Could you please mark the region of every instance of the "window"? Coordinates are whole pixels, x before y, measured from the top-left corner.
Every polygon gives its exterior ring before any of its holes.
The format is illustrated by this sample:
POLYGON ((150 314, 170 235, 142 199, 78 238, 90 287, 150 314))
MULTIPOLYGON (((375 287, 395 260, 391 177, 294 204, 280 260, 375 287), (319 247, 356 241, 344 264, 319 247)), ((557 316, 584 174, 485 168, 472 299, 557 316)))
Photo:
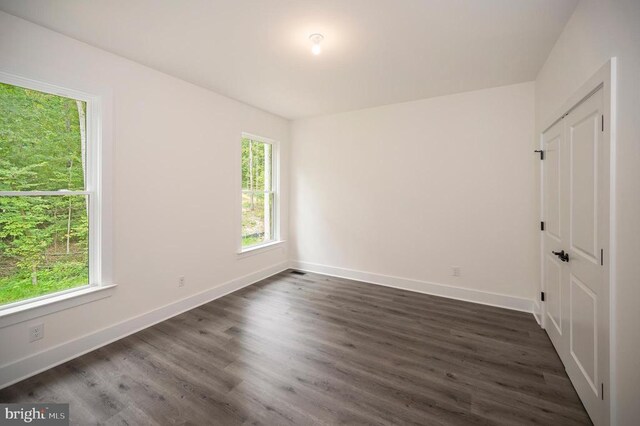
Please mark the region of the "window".
POLYGON ((277 144, 272 141, 244 134, 242 138, 241 146, 242 156, 241 162, 242 172, 242 181, 241 202, 242 208, 241 251, 278 241, 277 211, 278 199, 278 171, 277 144))
POLYGON ((97 255, 100 237, 98 222, 98 191, 97 130, 94 124, 97 113, 91 97, 35 82, 30 85, 26 79, 24 87, 0 81, 0 310, 20 304, 86 288, 98 282, 100 265, 97 255))

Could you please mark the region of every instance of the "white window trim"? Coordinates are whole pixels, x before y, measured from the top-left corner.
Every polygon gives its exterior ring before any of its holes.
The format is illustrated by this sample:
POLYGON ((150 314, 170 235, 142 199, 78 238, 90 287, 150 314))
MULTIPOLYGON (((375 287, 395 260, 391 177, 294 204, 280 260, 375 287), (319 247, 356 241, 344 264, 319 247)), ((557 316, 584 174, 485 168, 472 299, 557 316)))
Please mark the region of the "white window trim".
POLYGON ((21 305, 4 309, 0 314, 0 329, 15 324, 31 320, 43 316, 92 302, 112 296, 116 287, 115 283, 110 285, 90 286, 89 285, 68 290, 37 298, 29 299, 29 302, 21 305))
POLYGON ((86 153, 87 177, 84 191, 0 191, 0 196, 77 195, 89 195, 89 283, 83 286, 20 301, 0 306, 0 328, 13 324, 110 296, 116 285, 105 282, 103 266, 103 250, 104 242, 102 233, 104 228, 103 217, 103 169, 104 165, 103 150, 103 119, 102 108, 103 100, 101 96, 17 76, 0 71, 0 82, 42 92, 74 99, 86 102, 86 126, 87 140, 86 153))
POLYGON ((261 244, 257 244, 246 248, 242 251, 237 253, 237 257, 242 258, 252 256, 258 254, 276 249, 286 242, 284 240, 279 240, 273 241, 273 240, 261 244))
POLYGON ((239 166, 237 186, 237 200, 236 204, 237 208, 238 226, 237 248, 236 253, 240 259, 255 254, 270 250, 275 248, 284 242, 281 238, 280 227, 280 176, 281 172, 280 167, 280 143, 275 140, 249 133, 242 132, 240 141, 237 145, 238 149, 238 162, 239 166), (272 160, 273 164, 272 173, 272 190, 265 193, 274 193, 273 231, 273 238, 269 241, 247 247, 242 247, 242 156, 241 141, 246 138, 258 142, 272 144, 272 160))

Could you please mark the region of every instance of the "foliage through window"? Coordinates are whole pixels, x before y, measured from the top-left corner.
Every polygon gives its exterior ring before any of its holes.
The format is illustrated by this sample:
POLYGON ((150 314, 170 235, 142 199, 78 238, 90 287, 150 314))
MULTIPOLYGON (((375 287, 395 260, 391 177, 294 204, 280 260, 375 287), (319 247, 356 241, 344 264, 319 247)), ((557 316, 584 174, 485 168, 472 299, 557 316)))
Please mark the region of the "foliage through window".
POLYGON ((87 102, 7 84, 0 83, 0 306, 82 286, 89 284, 89 227, 91 192, 87 190, 87 102))
POLYGON ((276 174, 274 145, 263 141, 243 136, 242 143, 242 248, 244 249, 277 240, 277 229, 275 221, 276 215, 275 207, 276 203, 276 174))

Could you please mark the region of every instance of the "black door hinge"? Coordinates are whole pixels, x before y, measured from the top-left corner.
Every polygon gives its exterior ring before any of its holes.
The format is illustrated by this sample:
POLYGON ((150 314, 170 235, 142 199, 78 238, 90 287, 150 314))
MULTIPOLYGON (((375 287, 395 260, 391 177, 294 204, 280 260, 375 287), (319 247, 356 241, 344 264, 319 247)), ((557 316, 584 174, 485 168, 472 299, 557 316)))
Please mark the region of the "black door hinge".
POLYGON ((604 131, 604 115, 602 115, 601 118, 601 129, 603 133, 604 131))
POLYGON ((604 383, 601 383, 601 399, 604 400, 604 383))
POLYGON ((541 231, 544 231, 545 229, 545 225, 544 221, 541 221, 540 224, 541 231))
POLYGON ((601 249, 601 266, 605 265, 604 264, 604 260, 603 249, 601 249))
POLYGON ((545 292, 541 292, 541 301, 544 302, 545 300, 545 292))
POLYGON ((536 150, 533 152, 540 153, 540 160, 544 160, 544 151, 542 150, 536 150))

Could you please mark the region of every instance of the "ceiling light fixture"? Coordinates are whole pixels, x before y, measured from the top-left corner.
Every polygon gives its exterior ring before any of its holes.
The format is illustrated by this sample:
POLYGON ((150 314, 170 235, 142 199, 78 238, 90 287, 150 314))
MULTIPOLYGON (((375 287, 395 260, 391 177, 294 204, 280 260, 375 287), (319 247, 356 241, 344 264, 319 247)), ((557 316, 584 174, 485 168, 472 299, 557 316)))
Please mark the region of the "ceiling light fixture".
POLYGON ((323 41, 324 37, 322 34, 316 33, 309 36, 309 40, 312 42, 312 46, 311 51, 314 55, 318 55, 320 54, 322 50, 321 45, 322 40, 323 41))

